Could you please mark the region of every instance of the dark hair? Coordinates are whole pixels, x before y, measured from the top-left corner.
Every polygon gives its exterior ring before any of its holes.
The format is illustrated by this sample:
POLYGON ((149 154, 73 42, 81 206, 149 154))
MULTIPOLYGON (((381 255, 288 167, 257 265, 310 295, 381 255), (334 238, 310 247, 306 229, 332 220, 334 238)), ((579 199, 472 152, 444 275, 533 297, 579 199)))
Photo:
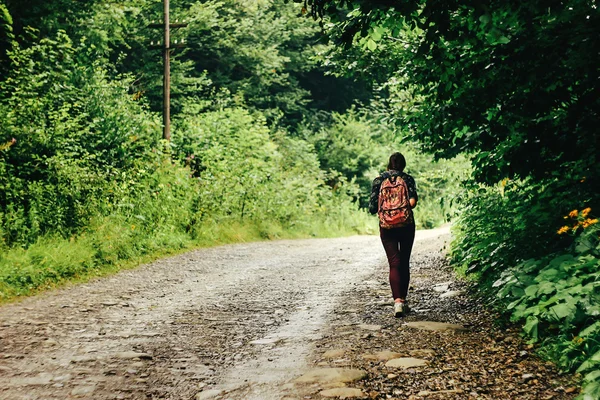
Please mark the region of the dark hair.
POLYGON ((394 170, 402 172, 406 166, 406 162, 405 157, 399 152, 395 152, 397 153, 394 153, 390 156, 389 161, 387 168, 389 170, 394 170))

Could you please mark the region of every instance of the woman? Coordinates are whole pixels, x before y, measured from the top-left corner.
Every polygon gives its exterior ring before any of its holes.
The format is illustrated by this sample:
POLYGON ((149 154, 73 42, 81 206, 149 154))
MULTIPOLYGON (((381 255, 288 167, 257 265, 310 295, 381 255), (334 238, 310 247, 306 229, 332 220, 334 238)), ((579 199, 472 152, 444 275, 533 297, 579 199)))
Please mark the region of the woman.
POLYGON ((405 157, 401 153, 397 152, 390 156, 387 170, 377 177, 373 182, 369 205, 370 214, 379 214, 380 222, 380 237, 388 259, 390 271, 389 279, 394 301, 394 316, 399 317, 406 315, 409 310, 406 300, 410 279, 409 262, 415 235, 415 226, 412 208, 416 207, 418 199, 415 182, 411 176, 403 172, 406 165, 405 157))

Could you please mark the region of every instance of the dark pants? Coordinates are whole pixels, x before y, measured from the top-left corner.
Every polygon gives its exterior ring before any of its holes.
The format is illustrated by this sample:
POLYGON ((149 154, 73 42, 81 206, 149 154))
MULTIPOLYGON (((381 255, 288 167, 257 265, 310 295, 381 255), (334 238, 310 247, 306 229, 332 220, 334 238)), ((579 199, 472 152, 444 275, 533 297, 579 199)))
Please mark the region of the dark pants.
POLYGON ((388 259, 390 270, 389 275, 390 285, 394 299, 406 299, 409 286, 410 276, 409 262, 415 236, 415 226, 412 225, 400 228, 386 229, 380 228, 380 237, 388 259))

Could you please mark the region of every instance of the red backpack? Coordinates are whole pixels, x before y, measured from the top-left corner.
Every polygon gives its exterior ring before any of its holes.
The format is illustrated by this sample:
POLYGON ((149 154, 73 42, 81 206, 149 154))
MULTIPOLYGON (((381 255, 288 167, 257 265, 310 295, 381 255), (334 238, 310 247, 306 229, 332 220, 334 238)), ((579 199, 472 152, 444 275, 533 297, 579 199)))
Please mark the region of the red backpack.
POLYGON ((409 202, 408 186, 404 180, 399 176, 390 176, 381 183, 379 194, 379 202, 378 213, 381 227, 387 229, 402 227, 414 224, 414 219, 412 209, 409 202))

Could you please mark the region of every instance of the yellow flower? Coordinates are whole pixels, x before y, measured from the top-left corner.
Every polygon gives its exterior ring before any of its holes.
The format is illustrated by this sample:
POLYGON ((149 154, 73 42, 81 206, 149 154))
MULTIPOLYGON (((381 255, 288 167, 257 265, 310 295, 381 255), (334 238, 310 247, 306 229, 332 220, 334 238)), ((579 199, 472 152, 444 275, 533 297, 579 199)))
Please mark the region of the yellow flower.
POLYGON ((561 235, 562 234, 566 233, 571 228, 568 226, 564 226, 560 228, 557 232, 557 234, 561 235))
POLYGON ((576 210, 574 210, 569 213, 569 217, 574 218, 576 218, 578 215, 578 210, 574 209, 576 210))
POLYGON ((587 216, 591 210, 591 208, 589 207, 584 209, 581 212, 581 216, 585 218, 586 216, 587 218, 587 216))
POLYGON ((598 219, 589 219, 589 218, 584 221, 583 221, 582 225, 585 229, 586 228, 594 224, 598 223, 598 219))

